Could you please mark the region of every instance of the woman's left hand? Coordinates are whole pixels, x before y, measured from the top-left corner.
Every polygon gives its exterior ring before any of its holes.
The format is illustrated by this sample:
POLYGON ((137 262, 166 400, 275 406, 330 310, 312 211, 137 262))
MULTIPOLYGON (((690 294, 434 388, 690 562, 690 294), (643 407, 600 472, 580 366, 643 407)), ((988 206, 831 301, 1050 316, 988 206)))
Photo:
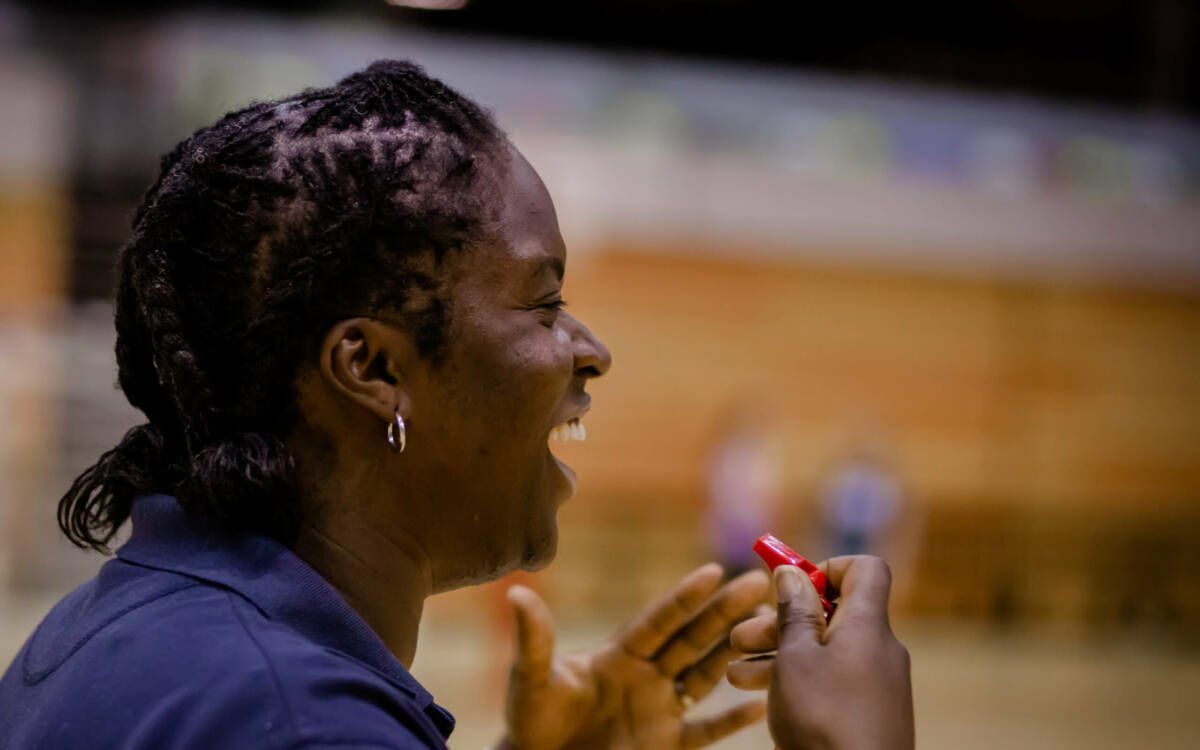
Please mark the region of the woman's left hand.
POLYGON ((502 745, 520 750, 558 750, 566 748, 605 748, 671 750, 703 747, 764 717, 765 703, 753 700, 706 718, 687 719, 686 707, 708 694, 725 675, 726 666, 734 655, 727 635, 734 624, 750 616, 764 600, 770 583, 763 572, 750 572, 721 587, 722 568, 714 563, 696 569, 594 653, 555 655, 553 623, 548 607, 536 593, 524 586, 513 586, 507 594, 517 616, 517 654, 511 671, 506 713, 507 735, 502 745))

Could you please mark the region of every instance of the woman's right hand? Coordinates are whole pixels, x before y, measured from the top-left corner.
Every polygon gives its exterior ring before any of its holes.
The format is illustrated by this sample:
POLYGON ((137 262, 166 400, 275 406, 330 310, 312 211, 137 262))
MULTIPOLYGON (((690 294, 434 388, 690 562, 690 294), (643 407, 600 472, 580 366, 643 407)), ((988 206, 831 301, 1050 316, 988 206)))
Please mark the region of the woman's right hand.
POLYGON ((882 560, 868 555, 834 558, 821 566, 840 593, 839 605, 828 625, 815 587, 805 574, 793 566, 779 566, 773 575, 779 600, 778 614, 763 615, 741 623, 730 633, 733 647, 752 658, 729 664, 728 679, 735 686, 747 689, 768 688, 768 725, 779 750, 911 750, 915 743, 909 654, 891 631, 887 611, 891 582, 890 570, 882 560), (778 649, 775 657, 754 657, 778 649))

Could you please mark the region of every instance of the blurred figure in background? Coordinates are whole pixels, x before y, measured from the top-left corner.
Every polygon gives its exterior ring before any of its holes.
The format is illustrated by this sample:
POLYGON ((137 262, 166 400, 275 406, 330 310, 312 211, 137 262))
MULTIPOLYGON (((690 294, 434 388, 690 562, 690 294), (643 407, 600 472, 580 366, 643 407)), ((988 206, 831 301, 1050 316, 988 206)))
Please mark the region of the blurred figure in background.
POLYGON ((896 580, 897 600, 904 601, 909 591, 920 541, 920 514, 912 497, 906 492, 885 433, 876 427, 854 429, 841 456, 833 462, 818 485, 815 514, 820 518, 819 535, 813 551, 828 557, 868 554, 885 558, 893 569, 896 580))
POLYGON ((718 428, 716 441, 708 461, 708 531, 711 548, 730 578, 761 566, 751 547, 760 535, 776 528, 779 520, 783 488, 781 465, 767 414, 760 401, 744 398, 727 406, 718 428))
POLYGON ((876 441, 863 441, 835 465, 820 488, 820 502, 829 548, 833 556, 861 554, 879 554, 896 526, 903 508, 903 496, 899 482, 884 458, 881 446, 876 441))

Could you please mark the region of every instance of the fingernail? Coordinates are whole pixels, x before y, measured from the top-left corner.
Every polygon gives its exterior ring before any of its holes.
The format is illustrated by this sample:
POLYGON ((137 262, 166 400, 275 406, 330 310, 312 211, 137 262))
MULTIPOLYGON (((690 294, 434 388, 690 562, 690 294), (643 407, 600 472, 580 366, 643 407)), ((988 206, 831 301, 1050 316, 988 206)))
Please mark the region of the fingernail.
POLYGON ((789 565, 780 565, 774 570, 774 575, 778 596, 781 601, 787 601, 801 594, 801 588, 802 584, 799 578, 799 568, 789 565))

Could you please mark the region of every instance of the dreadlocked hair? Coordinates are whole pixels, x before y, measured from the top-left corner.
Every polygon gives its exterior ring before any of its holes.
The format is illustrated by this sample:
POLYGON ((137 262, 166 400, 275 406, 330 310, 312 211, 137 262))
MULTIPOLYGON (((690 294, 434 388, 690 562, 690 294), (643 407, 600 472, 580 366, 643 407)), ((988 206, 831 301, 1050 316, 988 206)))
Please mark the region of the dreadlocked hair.
POLYGON ((379 61, 331 86, 236 110, 182 142, 162 159, 160 173, 134 214, 132 236, 119 255, 115 315, 118 382, 128 401, 148 418, 77 478, 58 504, 61 531, 77 546, 102 551, 131 512, 135 497, 153 492, 173 493, 187 511, 226 526, 266 534, 292 544, 300 524, 294 461, 283 439, 298 419, 294 381, 302 360, 315 354, 321 336, 337 319, 375 312, 391 312, 408 327, 421 355, 436 363, 443 354, 450 313, 439 271, 447 257, 481 237, 498 210, 506 140, 489 113, 408 62, 379 61))

